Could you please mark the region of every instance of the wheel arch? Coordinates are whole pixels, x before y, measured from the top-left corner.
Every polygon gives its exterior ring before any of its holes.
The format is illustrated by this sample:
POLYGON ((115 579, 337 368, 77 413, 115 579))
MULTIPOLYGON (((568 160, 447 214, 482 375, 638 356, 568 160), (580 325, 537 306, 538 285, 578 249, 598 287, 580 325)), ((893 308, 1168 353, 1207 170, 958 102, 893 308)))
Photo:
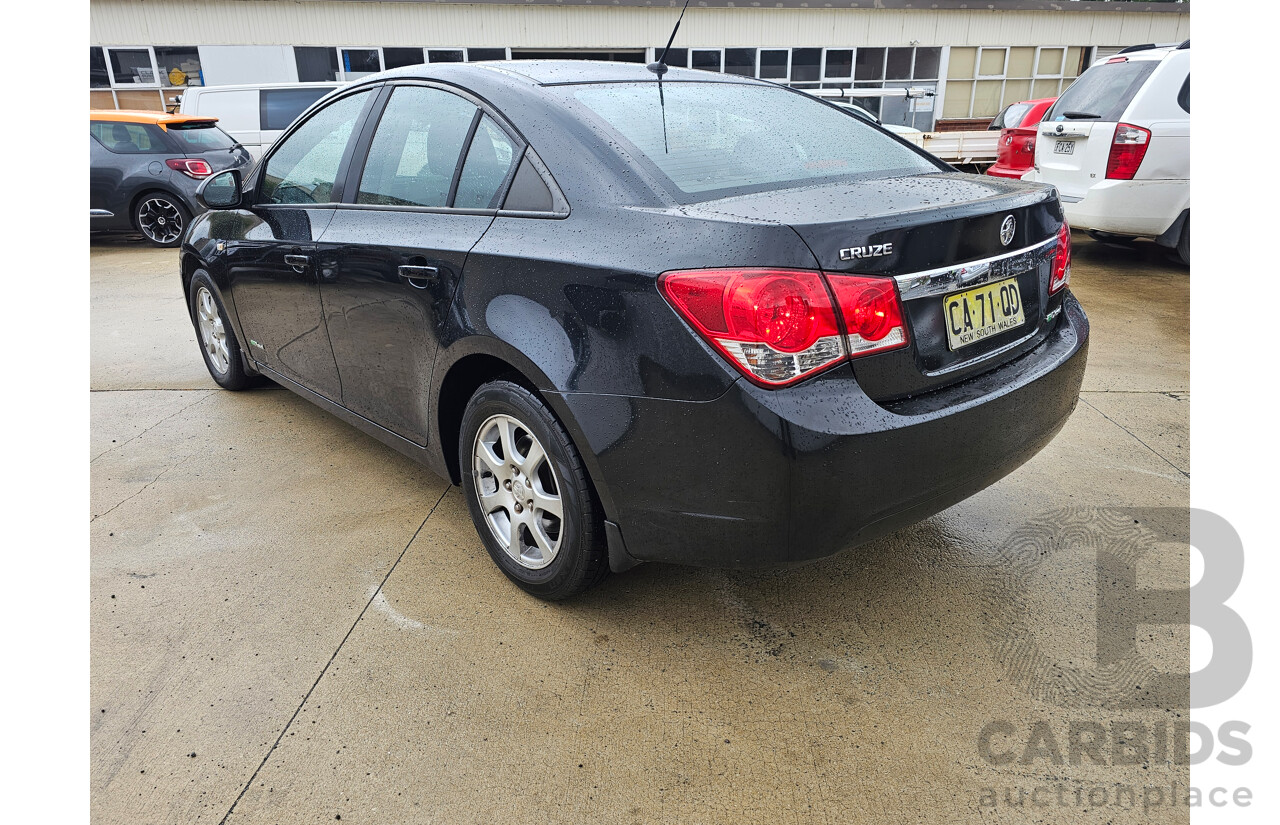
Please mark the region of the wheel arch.
POLYGON ((474 336, 455 346, 452 357, 437 360, 435 371, 440 377, 435 382, 435 420, 441 452, 450 482, 461 484, 461 459, 458 448, 463 416, 467 403, 481 385, 497 379, 509 380, 527 389, 548 408, 565 429, 582 458, 588 478, 604 511, 606 519, 611 519, 614 511, 612 498, 600 475, 599 465, 582 430, 559 394, 550 389, 553 385, 528 357, 501 341, 483 336, 474 336))

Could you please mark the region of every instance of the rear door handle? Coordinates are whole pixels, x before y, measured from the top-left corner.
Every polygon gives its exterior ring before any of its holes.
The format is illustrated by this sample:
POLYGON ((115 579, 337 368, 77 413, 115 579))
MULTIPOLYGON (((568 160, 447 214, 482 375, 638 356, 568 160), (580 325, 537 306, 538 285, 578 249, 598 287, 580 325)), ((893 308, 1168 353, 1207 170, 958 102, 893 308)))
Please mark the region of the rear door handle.
POLYGON ((286 254, 284 258, 285 263, 300 272, 304 271, 310 264, 310 259, 308 255, 294 254, 286 254))
POLYGON ((398 267, 399 277, 407 282, 412 286, 419 289, 427 289, 430 282, 434 281, 439 275, 438 267, 417 265, 402 265, 398 267))

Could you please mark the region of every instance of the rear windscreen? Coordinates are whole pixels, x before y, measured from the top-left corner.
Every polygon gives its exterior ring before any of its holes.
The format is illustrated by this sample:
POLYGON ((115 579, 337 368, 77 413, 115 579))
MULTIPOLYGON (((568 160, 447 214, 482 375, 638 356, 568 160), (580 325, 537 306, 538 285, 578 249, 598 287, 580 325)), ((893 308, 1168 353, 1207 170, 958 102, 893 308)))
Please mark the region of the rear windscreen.
POLYGON ((940 171, 938 166, 860 119, 808 96, 772 86, 703 82, 653 82, 570 86, 572 96, 611 133, 625 140, 624 149, 649 162, 667 181, 678 200, 688 201, 853 176, 883 176, 940 171))
POLYGON ((1009 106, 996 117, 988 128, 994 130, 1020 127, 1023 119, 1032 108, 1032 103, 1017 103, 1009 106))
POLYGON ((261 128, 265 130, 283 130, 288 128, 298 116, 317 100, 332 91, 334 87, 307 87, 292 89, 261 89, 260 94, 260 106, 261 128))
POLYGON ((232 137, 210 122, 194 122, 192 123, 173 123, 167 125, 167 132, 185 152, 199 152, 229 149, 235 146, 236 142, 232 137))
POLYGON ((1137 92, 1158 65, 1160 61, 1144 60, 1107 63, 1090 68, 1060 96, 1046 120, 1051 121, 1062 121, 1074 119, 1097 120, 1110 122, 1119 120, 1137 92))

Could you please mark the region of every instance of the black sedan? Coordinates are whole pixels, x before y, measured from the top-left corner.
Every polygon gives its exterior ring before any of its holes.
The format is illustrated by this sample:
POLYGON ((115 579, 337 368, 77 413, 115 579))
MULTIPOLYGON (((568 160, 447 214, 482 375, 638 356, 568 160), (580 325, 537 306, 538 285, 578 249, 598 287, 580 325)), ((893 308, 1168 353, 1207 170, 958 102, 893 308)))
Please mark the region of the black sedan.
POLYGON ((374 76, 330 94, 301 117, 247 177, 227 172, 203 184, 201 196, 213 210, 196 219, 181 244, 182 283, 210 373, 222 387, 239 390, 265 375, 461 485, 482 540, 503 573, 537 597, 563 599, 643 560, 744 568, 820 558, 929 516, 993 483, 1040 451, 1073 412, 1085 365, 1089 324, 1069 289, 1070 235, 1053 188, 962 174, 904 142, 803 93, 748 79, 677 69, 661 75, 634 64, 532 61, 411 67, 374 76))

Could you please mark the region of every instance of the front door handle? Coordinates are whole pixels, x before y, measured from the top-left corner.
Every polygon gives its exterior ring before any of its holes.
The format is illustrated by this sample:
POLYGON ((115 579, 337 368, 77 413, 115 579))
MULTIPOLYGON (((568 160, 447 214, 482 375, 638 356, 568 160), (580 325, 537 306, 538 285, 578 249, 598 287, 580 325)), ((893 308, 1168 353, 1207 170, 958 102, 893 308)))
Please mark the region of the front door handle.
POLYGON ((285 263, 299 272, 304 271, 310 264, 310 260, 309 256, 300 254, 286 254, 284 258, 285 263))
POLYGON ((439 273, 438 267, 417 265, 402 265, 398 267, 399 277, 407 282, 412 286, 419 289, 427 289, 430 283, 438 277, 439 273))

